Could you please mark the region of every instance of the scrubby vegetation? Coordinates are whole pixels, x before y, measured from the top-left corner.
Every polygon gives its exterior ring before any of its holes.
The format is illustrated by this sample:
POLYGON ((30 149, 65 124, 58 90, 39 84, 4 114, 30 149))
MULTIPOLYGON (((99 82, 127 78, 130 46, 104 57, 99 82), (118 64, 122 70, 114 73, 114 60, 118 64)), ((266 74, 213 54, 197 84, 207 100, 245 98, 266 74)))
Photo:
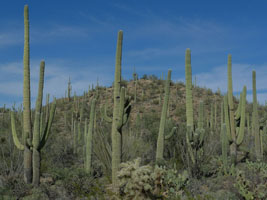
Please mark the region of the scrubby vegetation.
MULTIPOLYGON (((233 98, 232 57, 228 55, 228 92, 224 96, 219 92, 214 93, 209 89, 199 88, 196 81, 192 85, 191 49, 186 49, 185 76, 185 83, 171 81, 171 69, 166 80, 152 75, 145 75, 139 79, 136 71, 133 72, 133 81, 122 80, 121 67, 123 32, 119 30, 118 37, 114 84, 110 88, 98 86, 92 87, 81 96, 77 96, 71 87, 71 79, 66 85, 66 98, 54 99, 51 104, 47 95, 46 106, 42 105, 42 89, 44 82, 44 62, 41 63, 38 99, 34 110, 30 110, 29 55, 29 38, 25 36, 24 73, 24 107, 0 108, 0 199, 139 199, 247 199, 267 199, 267 116, 267 107, 258 105, 256 93, 256 72, 253 70, 253 105, 246 102, 246 87, 245 85, 239 99, 233 98)), ((25 5, 25 31, 28 27, 28 7, 25 5)))

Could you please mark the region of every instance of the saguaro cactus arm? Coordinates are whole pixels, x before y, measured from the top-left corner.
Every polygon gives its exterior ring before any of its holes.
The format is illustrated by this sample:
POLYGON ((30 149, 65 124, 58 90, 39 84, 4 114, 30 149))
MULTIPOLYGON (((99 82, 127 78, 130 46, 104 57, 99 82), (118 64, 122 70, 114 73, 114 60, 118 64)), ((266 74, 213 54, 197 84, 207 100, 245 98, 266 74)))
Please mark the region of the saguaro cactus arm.
POLYGON ((41 150, 44 146, 46 142, 47 141, 51 131, 50 132, 52 124, 55 113, 56 107, 56 98, 54 98, 54 101, 51 108, 48 121, 47 121, 45 129, 43 133, 42 138, 40 142, 40 144, 38 148, 38 150, 41 150))
POLYGON ((35 118, 34 124, 33 141, 33 147, 37 150, 40 142, 40 121, 42 105, 43 93, 44 78, 45 62, 43 61, 41 61, 40 68, 40 74, 39 83, 38 96, 36 101, 35 118))
POLYGON ((170 139, 176 132, 177 128, 178 127, 173 127, 170 133, 163 138, 166 140, 170 139))
POLYGON ((244 136, 245 123, 245 119, 246 113, 245 114, 246 104, 246 86, 243 87, 242 98, 240 108, 240 118, 241 116, 240 126, 238 134, 236 143, 238 144, 236 145, 240 145, 242 143, 244 136))
POLYGON ((225 121, 227 133, 227 137, 230 143, 231 142, 233 141, 232 138, 230 126, 229 112, 228 105, 228 98, 227 96, 229 95, 225 95, 224 98, 224 107, 225 121))
POLYGON ((14 143, 18 149, 23 151, 24 149, 24 145, 21 144, 18 138, 16 131, 15 119, 14 112, 11 111, 11 122, 12 134, 14 143))
POLYGON ((104 107, 101 108, 100 111, 101 109, 101 114, 104 120, 109 123, 112 123, 112 118, 107 115, 107 101, 104 106, 104 107))
POLYGON ((91 163, 92 147, 92 139, 93 135, 94 125, 95 109, 96 99, 93 99, 91 103, 90 117, 89 122, 88 131, 86 139, 86 159, 85 164, 86 172, 89 173, 91 172, 91 163))
POLYGON ((171 73, 171 70, 168 70, 168 75, 167 79, 165 83, 165 91, 164 100, 161 113, 160 125, 159 130, 157 142, 156 159, 157 162, 162 160, 163 159, 164 147, 164 141, 165 135, 164 137, 164 132, 166 121, 168 105, 170 92, 171 73))

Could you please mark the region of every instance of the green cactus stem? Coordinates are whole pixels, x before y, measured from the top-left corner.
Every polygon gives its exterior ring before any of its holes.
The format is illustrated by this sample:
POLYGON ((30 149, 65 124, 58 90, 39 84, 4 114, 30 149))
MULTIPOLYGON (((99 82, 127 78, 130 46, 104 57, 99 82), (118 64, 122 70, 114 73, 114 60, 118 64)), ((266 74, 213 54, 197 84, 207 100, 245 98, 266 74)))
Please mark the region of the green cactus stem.
POLYGON ((164 146, 164 141, 165 139, 169 139, 172 136, 176 129, 176 127, 174 127, 169 135, 165 137, 164 135, 164 131, 166 122, 168 105, 169 104, 170 90, 171 74, 171 70, 168 70, 168 75, 167 79, 165 83, 165 92, 163 105, 161 115, 159 131, 157 143, 156 160, 156 162, 159 162, 163 160, 164 146))
POLYGON ((213 133, 214 127, 214 122, 213 124, 214 120, 214 104, 211 104, 211 108, 210 119, 210 128, 213 133))
POLYGON ((100 109, 102 117, 106 122, 111 123, 112 123, 112 118, 107 115, 107 102, 105 102, 105 105, 100 109))
POLYGON ((124 102, 120 99, 125 98, 125 92, 124 88, 122 93, 121 90, 121 68, 122 48, 123 32, 119 30, 118 34, 117 47, 116 54, 115 75, 113 94, 114 102, 113 110, 112 127, 112 132, 111 136, 112 140, 112 183, 113 185, 117 185, 117 174, 119 167, 120 162, 121 164, 122 148, 122 129, 123 125, 127 122, 131 109, 130 100, 129 98, 125 101, 124 102))
POLYGON ((28 5, 25 5, 24 10, 24 54, 23 58, 24 64, 24 73, 23 94, 23 114, 24 142, 24 173, 24 181, 27 183, 31 183, 32 179, 32 153, 30 149, 31 148, 29 144, 27 144, 27 140, 32 140, 31 116, 31 112, 30 107, 31 109, 30 94, 30 63, 29 56, 30 58, 29 43, 29 12, 28 5))
POLYGON ((259 124, 258 107, 257 99, 256 88, 256 72, 254 69, 252 73, 253 87, 253 117, 252 121, 253 125, 253 135, 255 139, 255 155, 257 160, 262 160, 262 153, 261 148, 260 133, 259 124))
POLYGON ((240 123, 239 128, 237 132, 237 136, 236 143, 238 147, 243 141, 244 135, 244 134, 246 114, 246 86, 243 87, 241 102, 240 111, 240 123))
POLYGON ((199 129, 203 129, 204 127, 204 105, 202 100, 201 100, 199 105, 199 109, 198 122, 198 127, 199 129))
POLYGON ((236 163, 237 149, 241 144, 243 142, 246 114, 245 110, 246 104, 246 86, 243 87, 243 89, 239 103, 238 109, 237 110, 234 115, 233 103, 232 76, 232 70, 231 55, 229 55, 228 58, 228 91, 227 96, 224 97, 224 104, 225 120, 227 136, 228 140, 230 144, 230 151, 231 159, 232 163, 236 163))
MULTIPOLYGON (((193 168, 198 170, 199 166, 198 165, 198 160, 201 156, 202 148, 204 143, 204 139, 205 131, 203 127, 203 120, 204 116, 203 101, 200 101, 199 108, 199 121, 198 125, 199 127, 195 130, 194 131, 193 114, 193 107, 192 86, 192 77, 191 60, 191 56, 190 49, 186 49, 185 69, 186 77, 186 117, 187 129, 186 136, 187 150, 189 155, 189 159, 190 159, 193 165, 193 168)), ((194 170, 190 172, 193 173, 194 170)))
POLYGON ((224 171, 226 172, 228 168, 228 161, 227 157, 228 141, 227 136, 226 125, 224 124, 222 124, 221 129, 221 142, 222 154, 222 158, 224 167, 224 171))
POLYGON ((86 138, 86 159, 85 168, 87 173, 91 173, 91 165, 92 147, 92 141, 93 137, 94 123, 95 111, 96 99, 93 99, 91 103, 90 115, 88 131, 86 138))
POLYGON ((68 92, 67 96, 68 94, 68 101, 70 101, 71 95, 71 91, 72 87, 71 86, 71 81, 69 76, 68 87, 67 94, 68 92))
MULTIPOLYGON (((55 106, 56 100, 57 99, 55 99, 51 109, 50 111, 50 115, 47 122, 43 133, 42 134, 40 126, 41 120, 41 113, 42 103, 43 93, 44 77, 44 73, 45 63, 43 60, 40 65, 40 76, 39 83, 38 96, 36 101, 35 118, 33 132, 33 137, 31 141, 30 138, 27 138, 26 143, 22 144, 19 141, 16 133, 16 129, 14 117, 14 113, 12 111, 11 116, 12 131, 13 139, 15 144, 18 148, 19 150, 23 150, 27 149, 29 144, 30 149, 27 150, 31 151, 26 153, 32 153, 32 171, 28 172, 28 173, 32 174, 32 182, 35 186, 39 185, 40 179, 40 152, 47 140, 50 132, 55 112, 56 104, 55 106)), ((24 167, 25 165, 25 160, 24 162, 24 167)))
POLYGON ((191 60, 191 52, 189 48, 187 50, 186 48, 185 64, 186 82, 186 112, 187 126, 192 126, 193 128, 193 107, 192 90, 192 77, 191 60))
POLYGON ((234 111, 233 94, 232 74, 232 57, 229 53, 228 58, 228 96, 228 101, 229 117, 231 137, 233 141, 230 146, 230 152, 231 156, 234 160, 235 162, 236 158, 236 140, 235 142, 236 136, 235 126, 234 111))

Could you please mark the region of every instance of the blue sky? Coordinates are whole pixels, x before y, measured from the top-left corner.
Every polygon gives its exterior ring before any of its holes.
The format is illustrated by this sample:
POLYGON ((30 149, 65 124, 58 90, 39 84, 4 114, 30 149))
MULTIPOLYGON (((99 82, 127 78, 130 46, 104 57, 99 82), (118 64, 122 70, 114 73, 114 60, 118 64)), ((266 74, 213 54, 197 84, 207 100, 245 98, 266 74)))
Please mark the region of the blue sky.
POLYGON ((100 85, 110 86, 113 80, 117 33, 119 29, 124 31, 122 67, 122 74, 125 79, 132 78, 133 65, 140 78, 144 74, 153 74, 160 76, 162 72, 166 75, 169 68, 173 69, 172 80, 184 80, 184 57, 186 47, 191 49, 193 75, 197 77, 197 85, 209 87, 215 92, 219 87, 223 93, 227 89, 227 55, 231 52, 233 61, 233 84, 235 93, 239 93, 245 84, 248 89, 248 99, 251 100, 251 72, 254 68, 257 73, 258 100, 263 104, 267 98, 267 44, 267 16, 266 12, 267 2, 263 0, 253 1, 164 1, 150 0, 137 1, 123 0, 97 0, 82 0, 78 1, 68 0, 25 1, 21 0, 6 0, 1 3, 0 12, 0 107, 4 104, 10 106, 13 102, 22 103, 23 57, 23 41, 24 37, 23 16, 23 9, 25 4, 29 4, 30 28, 30 47, 32 100, 35 101, 38 84, 39 64, 42 58, 46 61, 45 84, 45 92, 58 97, 64 96, 69 76, 71 76, 73 88, 79 95, 88 89, 88 85, 96 82, 98 76, 100 85))

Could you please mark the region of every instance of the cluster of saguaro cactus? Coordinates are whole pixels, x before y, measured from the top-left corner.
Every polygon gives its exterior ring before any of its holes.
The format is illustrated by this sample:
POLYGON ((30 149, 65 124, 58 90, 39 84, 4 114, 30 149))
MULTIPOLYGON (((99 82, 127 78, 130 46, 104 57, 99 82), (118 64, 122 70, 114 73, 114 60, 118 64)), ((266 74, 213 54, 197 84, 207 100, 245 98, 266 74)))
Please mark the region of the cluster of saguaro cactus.
POLYGON ((162 108, 160 123, 159 132, 157 142, 156 161, 157 162, 159 162, 163 160, 164 146, 164 140, 166 140, 172 137, 176 130, 176 127, 173 127, 171 132, 167 135, 165 137, 164 130, 167 118, 167 111, 169 102, 170 90, 171 74, 171 70, 168 70, 168 75, 167 79, 165 83, 165 93, 164 100, 162 108))
POLYGON ((204 108, 203 101, 200 101, 199 106, 198 125, 196 129, 194 131, 193 114, 193 108, 192 87, 192 79, 191 58, 191 53, 190 49, 186 49, 185 65, 186 87, 186 115, 187 131, 186 136, 187 148, 189 155, 190 158, 194 166, 196 167, 198 163, 197 162, 200 155, 200 151, 204 143, 204 137, 205 133, 204 126, 204 108))
POLYGON ((14 142, 18 149, 24 151, 24 179, 27 184, 31 182, 35 185, 38 185, 40 180, 40 151, 44 146, 48 138, 55 113, 56 103, 55 98, 51 110, 50 108, 50 113, 44 129, 40 128, 41 124, 40 125, 41 120, 43 92, 44 76, 45 62, 41 60, 40 69, 40 76, 39 83, 38 96, 36 101, 35 118, 33 130, 32 133, 31 120, 31 111, 30 107, 31 103, 30 96, 30 76, 29 53, 29 23, 28 6, 26 5, 24 9, 24 24, 25 28, 24 53, 24 74, 23 97, 23 142, 21 143, 18 138, 16 131, 14 112, 11 113, 12 134, 14 142))
POLYGON ((121 163, 122 151, 122 130, 123 126, 127 123, 130 113, 131 110, 130 97, 125 97, 126 92, 124 87, 121 87, 121 68, 122 48, 123 32, 119 30, 118 35, 116 55, 115 76, 113 93, 114 103, 113 110, 113 114, 112 118, 105 116, 104 119, 108 122, 112 122, 112 178, 112 182, 115 186, 117 183, 117 172, 119 168, 119 164, 121 163))
POLYGON ((238 146, 243 142, 244 134, 245 123, 246 111, 245 113, 246 105, 246 86, 243 87, 243 89, 241 97, 239 103, 239 108, 236 113, 235 115, 234 111, 233 96, 232 75, 232 60, 231 55, 228 55, 228 88, 227 97, 224 97, 224 108, 225 120, 227 135, 228 140, 230 144, 230 153, 232 162, 236 163, 237 150, 238 146))

